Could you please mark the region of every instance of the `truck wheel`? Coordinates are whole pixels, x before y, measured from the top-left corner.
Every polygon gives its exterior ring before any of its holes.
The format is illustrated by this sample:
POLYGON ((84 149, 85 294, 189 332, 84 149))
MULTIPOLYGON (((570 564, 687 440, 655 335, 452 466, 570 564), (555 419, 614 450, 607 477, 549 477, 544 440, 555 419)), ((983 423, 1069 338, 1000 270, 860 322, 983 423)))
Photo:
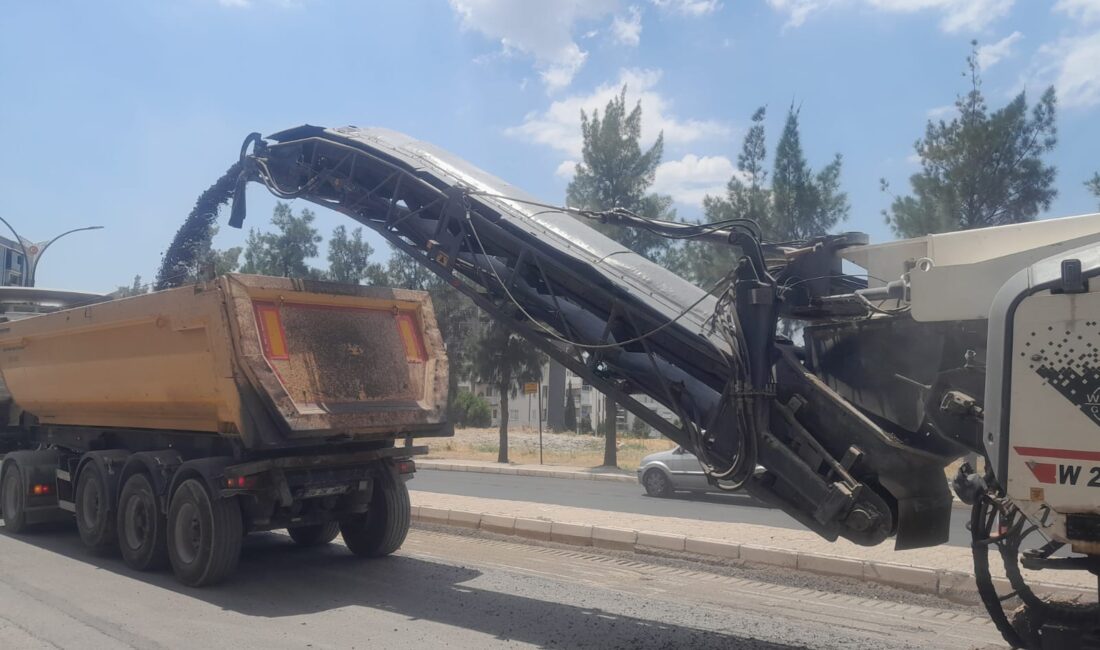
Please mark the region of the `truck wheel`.
POLYGON ((0 489, 0 503, 6 531, 15 534, 26 532, 28 528, 26 521, 24 488, 21 473, 17 465, 12 461, 3 469, 2 485, 0 489))
POLYGON ((235 570, 239 560, 243 535, 243 524, 239 501, 234 498, 212 499, 200 480, 188 479, 181 483, 172 496, 167 519, 167 542, 169 559, 178 580, 188 586, 197 587, 217 584, 235 570))
POLYGON ((368 510, 364 515, 341 523, 340 528, 343 539, 349 549, 355 554, 362 557, 381 557, 392 553, 400 547, 405 539, 410 525, 410 502, 407 488, 404 483, 398 482, 393 488, 385 489, 380 485, 376 484, 368 510))
POLYGON ((101 551, 111 547, 116 543, 116 522, 106 482, 98 465, 89 461, 80 472, 75 491, 75 512, 78 530, 83 543, 92 550, 101 551))
POLYGON ((318 546, 327 544, 333 541, 340 531, 340 527, 339 522, 328 522, 328 523, 288 528, 288 532, 290 536, 299 546, 308 547, 318 546))
POLYGON ((117 526, 119 547, 124 560, 132 568, 142 571, 162 568, 168 564, 166 533, 166 518, 161 510, 153 487, 147 475, 139 472, 130 476, 124 484, 119 501, 117 526))

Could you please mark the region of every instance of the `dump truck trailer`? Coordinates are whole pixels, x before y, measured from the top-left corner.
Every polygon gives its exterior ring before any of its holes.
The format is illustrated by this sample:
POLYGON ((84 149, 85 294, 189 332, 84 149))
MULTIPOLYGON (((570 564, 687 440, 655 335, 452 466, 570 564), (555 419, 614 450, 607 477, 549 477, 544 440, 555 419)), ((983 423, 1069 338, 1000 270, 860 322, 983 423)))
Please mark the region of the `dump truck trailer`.
POLYGON ((74 516, 83 543, 94 549, 119 548, 126 563, 139 570, 170 564, 181 582, 197 587, 220 581, 235 569, 245 532, 286 528, 299 545, 324 544, 341 534, 353 554, 369 557, 385 555, 399 548, 410 524, 406 481, 416 469, 412 458, 428 449, 411 446, 412 438, 452 435, 446 419, 448 363, 429 297, 424 292, 232 274, 208 282, 139 296, 84 305, 0 324, 0 366, 7 419, 2 438, 8 449, 0 466, 0 505, 7 529, 18 534, 39 523, 74 516))

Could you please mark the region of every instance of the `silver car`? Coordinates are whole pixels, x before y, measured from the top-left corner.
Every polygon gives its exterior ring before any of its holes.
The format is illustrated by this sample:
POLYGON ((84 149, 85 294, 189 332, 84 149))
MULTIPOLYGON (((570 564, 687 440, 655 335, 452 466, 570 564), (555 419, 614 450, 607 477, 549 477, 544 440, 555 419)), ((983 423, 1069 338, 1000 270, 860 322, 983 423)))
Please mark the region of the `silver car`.
POLYGON ((679 446, 671 450, 651 454, 643 458, 637 472, 639 481, 650 496, 661 497, 669 496, 675 491, 709 491, 713 489, 707 480, 698 459, 690 452, 679 446))

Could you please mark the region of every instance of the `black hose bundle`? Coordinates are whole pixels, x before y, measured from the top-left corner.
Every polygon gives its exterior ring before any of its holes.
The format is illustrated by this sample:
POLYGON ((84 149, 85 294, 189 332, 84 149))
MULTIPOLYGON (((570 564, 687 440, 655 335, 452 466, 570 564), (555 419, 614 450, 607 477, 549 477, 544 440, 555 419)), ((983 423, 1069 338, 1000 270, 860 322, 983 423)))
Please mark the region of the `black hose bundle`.
POLYGON ((220 206, 225 204, 232 198, 243 168, 243 161, 238 161, 231 166, 216 182, 200 195, 193 209, 181 226, 163 257, 155 282, 155 291, 177 287, 198 274, 201 254, 208 246, 213 234, 213 228, 220 206))

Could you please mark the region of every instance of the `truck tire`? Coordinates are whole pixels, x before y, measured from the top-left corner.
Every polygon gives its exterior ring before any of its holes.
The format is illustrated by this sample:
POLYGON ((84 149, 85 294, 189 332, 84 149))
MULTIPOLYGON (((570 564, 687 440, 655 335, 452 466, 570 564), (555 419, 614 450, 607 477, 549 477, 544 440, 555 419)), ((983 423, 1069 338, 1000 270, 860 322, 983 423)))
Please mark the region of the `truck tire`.
POLYGON ((119 549, 127 565, 136 570, 143 571, 158 569, 168 565, 166 533, 167 521, 149 477, 143 471, 132 474, 126 481, 119 497, 117 524, 119 549))
POLYGON ((243 535, 243 524, 239 501, 235 498, 211 498, 203 483, 196 479, 186 479, 179 485, 172 496, 167 518, 167 542, 169 559, 177 579, 186 586, 199 587, 213 585, 223 580, 236 569, 239 560, 243 535))
POLYGON ((28 531, 28 525, 26 521, 25 504, 26 498, 22 476, 18 466, 12 461, 3 467, 3 475, 0 479, 0 506, 4 520, 6 532, 17 534, 28 531))
POLYGON ((340 529, 344 542, 352 553, 362 557, 379 557, 391 554, 399 548, 405 540, 410 524, 410 504, 408 490, 403 482, 398 482, 392 487, 384 487, 380 484, 376 484, 368 510, 365 514, 354 519, 341 522, 340 529))
POLYGON ((324 545, 333 541, 340 532, 340 526, 339 522, 328 522, 328 523, 288 528, 288 532, 293 541, 300 546, 309 547, 324 545))
POLYGON ((88 548, 97 551, 102 551, 112 547, 117 543, 116 528, 116 521, 106 481, 99 466, 94 462, 87 462, 80 472, 75 490, 75 511, 77 526, 81 539, 88 548))

